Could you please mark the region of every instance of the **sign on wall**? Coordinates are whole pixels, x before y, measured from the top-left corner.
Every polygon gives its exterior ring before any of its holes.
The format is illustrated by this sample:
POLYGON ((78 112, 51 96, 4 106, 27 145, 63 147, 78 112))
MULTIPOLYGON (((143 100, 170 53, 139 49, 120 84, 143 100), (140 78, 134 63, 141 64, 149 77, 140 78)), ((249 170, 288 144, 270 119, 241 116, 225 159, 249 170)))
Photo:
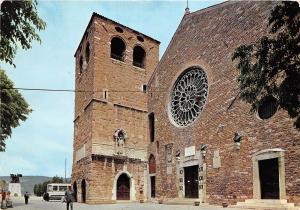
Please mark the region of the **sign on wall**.
POLYGON ((165 146, 166 154, 165 152, 166 156, 166 161, 167 165, 171 165, 172 163, 172 158, 173 150, 172 152, 173 148, 173 144, 168 144, 165 146))
POLYGON ((195 146, 190 146, 192 147, 186 147, 185 150, 185 157, 191 156, 195 155, 195 146))
POLYGON ((171 143, 172 144, 167 144, 165 147, 166 162, 167 168, 166 167, 167 171, 167 174, 172 174, 172 164, 173 148, 173 144, 171 143))
POLYGON ((213 163, 213 168, 220 168, 221 166, 221 161, 219 153, 219 150, 215 150, 214 152, 213 163))

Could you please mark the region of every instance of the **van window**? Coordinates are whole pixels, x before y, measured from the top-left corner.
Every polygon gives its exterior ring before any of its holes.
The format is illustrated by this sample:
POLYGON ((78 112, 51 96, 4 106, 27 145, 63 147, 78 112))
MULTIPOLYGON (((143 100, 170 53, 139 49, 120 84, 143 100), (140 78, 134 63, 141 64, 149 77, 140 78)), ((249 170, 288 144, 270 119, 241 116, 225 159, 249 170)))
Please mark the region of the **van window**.
POLYGON ((67 190, 67 186, 59 186, 59 191, 66 191, 67 190))

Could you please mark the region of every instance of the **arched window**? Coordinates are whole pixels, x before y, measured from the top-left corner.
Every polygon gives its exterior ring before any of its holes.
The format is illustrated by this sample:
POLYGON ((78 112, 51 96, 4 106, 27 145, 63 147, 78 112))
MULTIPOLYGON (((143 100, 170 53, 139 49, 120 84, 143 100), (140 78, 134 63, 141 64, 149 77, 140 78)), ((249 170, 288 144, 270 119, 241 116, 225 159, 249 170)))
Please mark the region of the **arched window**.
POLYGON ((80 56, 79 63, 79 74, 82 74, 83 70, 83 58, 84 57, 80 56))
POLYGON ((125 44, 122 39, 118 38, 119 37, 114 37, 111 41, 111 58, 118 59, 116 60, 124 61, 125 53, 125 44))
POLYGON ((133 65, 140 68, 144 68, 145 66, 145 55, 146 55, 145 51, 142 47, 138 46, 135 46, 133 50, 133 65))
POLYGON ((91 44, 87 43, 85 51, 85 56, 87 64, 88 63, 90 58, 90 45, 91 44))

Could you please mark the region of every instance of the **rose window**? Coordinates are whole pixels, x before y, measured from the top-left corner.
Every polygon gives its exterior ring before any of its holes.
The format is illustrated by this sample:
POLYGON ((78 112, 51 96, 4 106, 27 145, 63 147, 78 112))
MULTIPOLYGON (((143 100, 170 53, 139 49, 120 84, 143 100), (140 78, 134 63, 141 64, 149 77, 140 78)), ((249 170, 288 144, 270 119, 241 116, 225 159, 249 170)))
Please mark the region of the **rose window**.
POLYGON ((172 94, 171 93, 170 110, 171 116, 175 123, 180 126, 186 126, 195 121, 195 119, 199 116, 203 109, 207 98, 208 90, 208 86, 207 77, 205 73, 202 69, 196 67, 192 67, 183 73, 177 80, 174 86, 172 94))

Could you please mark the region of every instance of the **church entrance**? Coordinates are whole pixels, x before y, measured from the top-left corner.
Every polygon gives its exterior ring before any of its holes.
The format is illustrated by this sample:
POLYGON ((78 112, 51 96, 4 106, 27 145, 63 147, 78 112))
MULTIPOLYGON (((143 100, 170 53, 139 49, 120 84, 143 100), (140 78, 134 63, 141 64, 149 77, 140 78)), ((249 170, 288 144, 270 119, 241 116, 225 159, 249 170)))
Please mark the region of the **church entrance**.
POLYGON ((151 198, 155 198, 155 176, 151 176, 150 178, 151 186, 151 198))
POLYGON ((117 181, 117 200, 130 200, 130 181, 129 177, 125 174, 121 174, 123 175, 120 175, 117 181))
POLYGON ((194 165, 196 166, 185 167, 184 170, 184 175, 185 193, 185 198, 198 198, 199 196, 198 179, 198 165, 194 165))
POLYGON ((279 173, 278 158, 274 158, 270 159, 262 160, 258 161, 259 167, 259 173, 261 192, 261 199, 279 199, 279 173))

